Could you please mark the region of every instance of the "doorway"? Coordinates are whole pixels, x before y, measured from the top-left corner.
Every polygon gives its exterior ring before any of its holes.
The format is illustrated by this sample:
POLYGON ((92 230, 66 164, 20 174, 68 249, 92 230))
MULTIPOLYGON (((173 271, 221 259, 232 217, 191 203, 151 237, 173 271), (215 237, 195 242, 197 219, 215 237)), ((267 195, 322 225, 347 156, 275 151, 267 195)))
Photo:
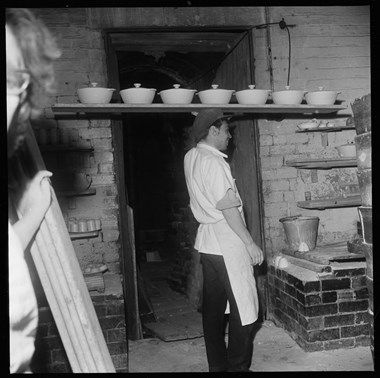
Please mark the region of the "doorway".
MULTIPOLYGON (((113 124, 115 149, 120 155, 115 157, 117 165, 119 194, 125 198, 119 200, 134 209, 135 259, 136 264, 145 263, 150 259, 172 262, 178 250, 179 240, 173 240, 172 222, 176 210, 187 208, 188 197, 183 174, 184 138, 184 128, 191 126, 194 116, 189 113, 147 113, 143 114, 125 114, 119 124, 113 124)), ((209 29, 195 30, 161 30, 106 31, 106 42, 110 85, 118 89, 130 88, 135 83, 141 83, 142 87, 155 88, 159 91, 170 88, 177 83, 184 87, 200 90, 207 89, 215 82, 226 88, 243 89, 253 81, 250 35, 244 29, 234 30, 209 29)), ((253 119, 243 119, 236 131, 236 140, 242 143, 243 149, 237 152, 231 162, 238 183, 242 184, 242 198, 247 200, 246 211, 247 223, 256 240, 261 244, 261 217, 258 185, 255 126, 253 119)), ((133 251, 129 236, 124 234, 123 253, 124 276, 130 273, 130 255, 133 251)), ((137 303, 133 295, 138 296, 137 290, 132 290, 131 285, 136 285, 137 279, 132 280, 127 278, 125 287, 127 307, 137 303)), ((141 315, 141 310, 138 314, 126 313, 129 323, 141 315)), ((121 203, 121 225, 125 222, 121 203)), ((154 102, 159 104, 160 98, 156 95, 154 102)), ((193 103, 199 101, 195 95, 193 103)))

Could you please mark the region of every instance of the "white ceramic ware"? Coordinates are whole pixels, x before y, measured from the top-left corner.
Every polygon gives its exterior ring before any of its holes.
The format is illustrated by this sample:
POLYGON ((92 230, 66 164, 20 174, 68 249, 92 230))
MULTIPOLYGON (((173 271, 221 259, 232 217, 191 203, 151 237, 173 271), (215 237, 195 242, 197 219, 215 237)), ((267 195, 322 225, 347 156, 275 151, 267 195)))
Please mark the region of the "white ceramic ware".
POLYGON ((307 130, 317 128, 320 124, 320 123, 317 119, 313 119, 307 122, 302 123, 296 126, 301 130, 307 130))
POLYGON ((321 121, 318 127, 321 128, 328 128, 332 127, 331 128, 335 127, 335 124, 328 121, 321 121))
POLYGON ((164 90, 158 93, 161 97, 163 103, 168 104, 190 104, 196 91, 195 89, 190 89, 182 88, 181 89, 179 84, 174 84, 173 87, 175 88, 164 90))
POLYGON ((346 144, 336 147, 336 148, 338 151, 339 156, 345 158, 352 158, 356 157, 356 145, 354 144, 346 144))
POLYGON ((235 91, 233 90, 223 89, 219 89, 218 87, 219 85, 214 84, 211 89, 206 90, 195 93, 198 95, 200 100, 202 104, 216 104, 220 105, 227 104, 230 102, 232 95, 235 91))
POLYGON ((80 102, 85 104, 104 103, 110 103, 113 93, 116 90, 112 88, 107 88, 97 87, 97 83, 93 82, 90 87, 82 88, 78 88, 77 92, 80 102))
POLYGON ((92 178, 89 174, 81 172, 76 172, 78 173, 73 173, 73 186, 76 191, 85 191, 90 188, 90 187, 92 183, 92 178))
POLYGON ((247 89, 234 93, 239 104, 248 105, 261 105, 265 104, 268 98, 268 96, 270 92, 269 90, 259 89, 255 89, 255 85, 248 85, 249 89, 247 89))
POLYGON ((133 87, 125 89, 120 91, 120 96, 121 96, 124 103, 131 104, 151 104, 153 101, 156 91, 156 89, 152 88, 142 88, 140 83, 135 83, 133 87))
POLYGON ((321 87, 318 87, 318 91, 306 92, 305 97, 307 104, 312 105, 334 105, 336 101, 337 97, 340 92, 334 91, 328 91, 323 89, 325 88, 321 87))
POLYGON ((291 91, 290 86, 285 86, 285 90, 272 92, 272 97, 274 104, 281 105, 298 105, 302 103, 304 95, 307 91, 299 90, 292 90, 291 91))
POLYGON ((79 220, 78 224, 79 232, 86 232, 88 231, 87 226, 87 221, 85 220, 79 220))

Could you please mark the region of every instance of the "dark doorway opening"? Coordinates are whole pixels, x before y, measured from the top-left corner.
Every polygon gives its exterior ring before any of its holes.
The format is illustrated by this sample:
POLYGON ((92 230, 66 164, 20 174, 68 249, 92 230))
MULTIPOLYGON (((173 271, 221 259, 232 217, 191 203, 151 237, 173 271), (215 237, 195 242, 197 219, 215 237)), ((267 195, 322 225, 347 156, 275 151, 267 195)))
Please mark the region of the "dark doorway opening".
MULTIPOLYGON (((172 227, 177 215, 185 212, 188 204, 188 197, 183 174, 184 139, 183 135, 184 129, 192 124, 194 117, 191 113, 153 113, 126 113, 120 121, 113 121, 117 183, 121 196, 120 211, 123 274, 129 337, 133 339, 138 336, 134 330, 139 323, 136 288, 137 284, 134 265, 147 262, 147 258, 164 260, 162 266, 171 273, 175 270, 165 262, 172 260, 183 242, 175 237, 176 232, 172 227), (134 235, 135 241, 131 236, 125 208, 133 207, 134 235), (134 259, 134 248, 131 244, 136 245, 136 259, 134 259), (151 240, 162 244, 155 247, 151 240)), ((120 90, 132 87, 134 83, 140 83, 142 87, 156 88, 157 93, 178 83, 182 87, 200 90, 209 89, 213 83, 238 90, 246 88, 248 83, 254 83, 253 56, 250 51, 251 37, 246 27, 240 28, 164 29, 110 30, 106 32, 109 85, 120 90)), ((237 138, 245 144, 244 154, 240 153, 232 163, 241 174, 240 179, 246 187, 247 208, 250 214, 249 219, 253 232, 260 237, 260 212, 256 209, 258 205, 258 187, 256 183, 255 127, 252 120, 247 120, 239 129, 237 138)), ((160 103, 161 99, 157 94, 153 103, 160 103)), ((193 102, 200 102, 196 95, 193 102)))
MULTIPOLYGON (((137 272, 142 276, 138 283, 145 285, 144 292, 139 291, 139 310, 143 328, 143 334, 149 335, 143 323, 152 321, 153 306, 147 305, 142 297, 145 293, 149 297, 154 292, 155 280, 165 279, 168 285, 174 290, 182 294, 186 294, 187 286, 186 274, 181 253, 185 243, 188 244, 187 235, 178 229, 178 223, 183 223, 183 214, 187 209, 189 201, 183 170, 183 162, 186 140, 186 128, 190 127, 195 117, 190 113, 146 113, 144 114, 127 114, 123 116, 124 139, 123 137, 125 181, 129 204, 133 208, 134 220, 137 272)), ((223 58, 224 54, 219 52, 183 53, 172 52, 144 53, 131 51, 117 53, 121 89, 133 87, 133 83, 140 83, 142 87, 157 89, 154 103, 161 103, 159 92, 172 87, 177 83, 184 87, 189 87, 190 82, 206 72, 207 84, 210 87, 213 76, 211 71, 223 58)), ((195 96, 193 102, 199 101, 195 96)))

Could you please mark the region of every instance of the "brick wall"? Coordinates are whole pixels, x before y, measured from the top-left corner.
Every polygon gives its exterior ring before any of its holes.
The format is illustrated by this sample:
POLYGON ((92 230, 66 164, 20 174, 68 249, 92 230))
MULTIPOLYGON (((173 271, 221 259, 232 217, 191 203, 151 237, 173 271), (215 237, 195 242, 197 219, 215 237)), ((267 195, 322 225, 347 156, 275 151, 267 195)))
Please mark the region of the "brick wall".
MULTIPOLYGON (((264 7, 234 7, 233 11, 222 7, 134 8, 103 8, 35 8, 34 10, 56 35, 63 54, 56 66, 58 83, 56 96, 50 98, 50 104, 77 102, 76 89, 93 81, 107 87, 106 62, 102 32, 103 28, 116 28, 164 26, 215 26, 258 25, 266 22, 264 7)), ((303 200, 303 191, 310 190, 313 198, 334 195, 340 183, 350 181, 355 172, 349 169, 313 173, 284 166, 285 160, 301 156, 336 156, 335 146, 344 143, 354 135, 349 132, 329 134, 329 146, 322 149, 320 133, 295 134, 296 126, 299 120, 287 117, 282 121, 259 119, 261 169, 263 180, 265 249, 268 261, 272 260, 272 255, 285 246, 285 235, 278 218, 291 214, 318 215, 321 219, 319 233, 319 242, 329 242, 347 239, 356 232, 357 209, 326 210, 322 212, 301 210, 296 207, 296 201, 303 200)), ((348 105, 352 100, 369 92, 369 7, 269 7, 269 22, 278 22, 284 17, 287 23, 297 25, 290 30, 292 41, 291 87, 312 90, 321 85, 329 89, 342 91, 340 97, 348 105)), ((112 135, 109 119, 91 120, 83 116, 71 116, 56 118, 48 106, 44 114, 54 128, 69 130, 71 144, 94 147, 93 153, 81 158, 80 170, 93 176, 93 186, 97 191, 95 196, 77 197, 74 204, 62 201, 62 209, 70 217, 101 217, 103 227, 100 236, 86 241, 75 241, 74 246, 82 268, 91 263, 106 263, 112 273, 120 274, 120 255, 117 190, 115 183, 112 135)), ((287 67, 287 33, 276 26, 271 28, 271 40, 274 89, 282 89, 286 83, 287 67)), ((254 46, 256 84, 258 88, 271 88, 268 67, 266 29, 254 30, 254 46)), ((344 124, 345 118, 333 120, 337 125, 344 124)))
MULTIPOLYGON (((296 206, 296 202, 305 200, 303 192, 310 191, 313 199, 332 198, 342 194, 342 186, 346 183, 357 183, 355 168, 320 170, 299 170, 285 165, 286 160, 301 158, 325 158, 338 156, 335 147, 354 140, 355 130, 340 132, 328 133, 328 146, 323 146, 321 133, 296 133, 298 124, 315 117, 311 115, 302 117, 287 116, 281 120, 259 119, 260 149, 264 199, 264 227, 266 251, 268 260, 286 246, 283 227, 278 219, 285 216, 299 214, 316 216, 320 217, 318 244, 327 244, 335 241, 348 240, 356 233, 356 224, 358 217, 356 208, 329 209, 322 211, 301 209, 296 206)), ((284 18, 287 24, 297 26, 289 28, 291 40, 290 88, 311 91, 322 85, 328 90, 340 91, 338 98, 345 101, 341 104, 349 106, 347 111, 337 113, 342 116, 337 118, 328 115, 317 118, 333 122, 338 126, 345 125, 347 119, 352 113, 350 105, 355 99, 370 92, 370 27, 368 6, 348 7, 268 7, 269 22, 277 22, 284 18)), ((255 31, 256 88, 272 89, 269 79, 269 62, 273 68, 273 90, 283 90, 287 84, 288 64, 288 33, 275 25, 269 29, 272 57, 272 61, 268 62, 267 49, 267 33, 265 29, 255 31)))
POLYGON ((366 265, 364 261, 348 268, 333 270, 333 272, 320 277, 314 272, 298 267, 278 269, 271 266, 268 275, 268 288, 272 311, 273 320, 287 330, 299 345, 308 352, 370 345, 368 309, 368 290, 366 284, 366 265))
MULTIPOLYGON (((111 273, 120 273, 120 255, 117 189, 115 182, 113 145, 110 119, 104 118, 96 119, 73 115, 55 116, 49 108, 45 108, 45 116, 48 122, 41 126, 37 123, 36 129, 45 127, 49 133, 49 129, 57 128, 59 132, 64 129, 69 135, 69 142, 70 146, 93 148, 93 152, 73 153, 61 153, 57 154, 59 162, 56 173, 56 177, 62 169, 66 172, 83 172, 91 175, 92 181, 91 188, 96 189, 96 195, 65 198, 59 198, 59 202, 65 218, 87 219, 100 218, 102 223, 102 231, 98 237, 92 239, 74 240, 73 244, 82 269, 91 264, 106 264, 111 273)), ((62 56, 56 64, 56 70, 57 86, 56 95, 50 99, 50 104, 61 103, 78 103, 76 91, 79 87, 87 86, 90 81, 98 82, 100 86, 107 86, 106 67, 104 45, 100 30, 89 29, 87 12, 85 8, 41 8, 33 10, 42 19, 57 38, 58 44, 62 51, 62 56)), ((52 153, 48 157, 44 156, 48 169, 52 153)))
MULTIPOLYGON (((101 35, 101 28, 147 26, 209 26, 257 25, 266 22, 265 15, 267 9, 269 22, 276 22, 284 18, 288 25, 297 25, 290 29, 292 47, 290 85, 295 89, 315 90, 319 86, 343 92, 338 96, 347 104, 370 91, 370 67, 369 6, 321 7, 301 7, 236 7, 233 12, 222 7, 208 8, 54 8, 38 9, 38 13, 58 37, 64 53, 57 66, 58 92, 52 102, 77 102, 76 89, 90 80, 97 81, 102 85, 107 85, 104 45, 101 35)), ((264 199, 264 232, 268 261, 280 249, 285 246, 285 235, 278 218, 300 212, 305 215, 316 215, 321 218, 318 243, 326 243, 349 238, 356 232, 357 213, 355 208, 319 211, 310 211, 297 208, 296 202, 304 199, 304 191, 311 191, 313 199, 335 196, 340 190, 340 185, 355 180, 355 169, 347 169, 311 172, 285 166, 285 160, 300 157, 332 157, 338 155, 334 147, 353 139, 354 131, 348 131, 328 134, 328 147, 322 148, 321 133, 296 134, 296 126, 300 119, 287 117, 281 121, 259 119, 260 151, 264 199)), ((104 229, 111 240, 104 241, 114 250, 119 248, 118 244, 117 203, 110 210, 106 204, 117 196, 114 184, 112 138, 108 121, 75 120, 57 120, 57 126, 70 129, 75 143, 92 145, 96 149, 87 169, 94 174, 94 186, 99 188, 95 208, 104 221, 104 229)), ((288 63, 288 43, 286 31, 275 25, 270 28, 272 61, 268 62, 267 45, 267 30, 254 28, 254 47, 257 88, 270 88, 269 63, 273 66, 274 90, 283 89, 286 84, 288 63)), ((100 254, 85 253, 84 262, 97 262, 108 255, 101 246, 96 246, 100 254)), ((77 211, 84 214, 90 208, 94 212, 90 198, 82 198, 77 211)), ((111 253, 108 262, 114 271, 118 270, 118 253, 111 253)), ((346 117, 329 120, 338 125, 345 124, 346 117)), ((52 117, 47 108, 46 115, 52 117)), ((349 107, 347 117, 352 113, 349 107)))
MULTIPOLYGON (((123 298, 121 287, 113 292, 109 290, 102 293, 95 291, 91 291, 91 296, 107 346, 117 373, 126 372, 128 371, 126 327, 125 321, 124 298, 123 298)), ((70 365, 53 316, 44 295, 39 294, 38 298, 39 310, 39 323, 36 341, 36 351, 32 361, 31 368, 34 373, 72 373, 70 365)), ((105 281, 116 281, 109 273, 105 281)))

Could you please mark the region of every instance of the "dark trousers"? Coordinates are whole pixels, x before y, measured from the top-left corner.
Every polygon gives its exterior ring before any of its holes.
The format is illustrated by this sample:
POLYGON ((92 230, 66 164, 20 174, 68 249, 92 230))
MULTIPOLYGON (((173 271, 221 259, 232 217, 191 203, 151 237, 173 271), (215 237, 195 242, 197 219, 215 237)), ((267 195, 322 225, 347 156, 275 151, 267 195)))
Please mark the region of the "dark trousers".
POLYGON ((253 330, 254 324, 242 326, 236 303, 231 287, 223 257, 223 256, 200 253, 203 273, 203 291, 202 314, 203 326, 206 350, 209 367, 209 372, 234 371, 248 371, 250 366, 253 350, 253 330), (225 312, 227 299, 230 305, 228 341, 228 348, 225 342, 225 312))

